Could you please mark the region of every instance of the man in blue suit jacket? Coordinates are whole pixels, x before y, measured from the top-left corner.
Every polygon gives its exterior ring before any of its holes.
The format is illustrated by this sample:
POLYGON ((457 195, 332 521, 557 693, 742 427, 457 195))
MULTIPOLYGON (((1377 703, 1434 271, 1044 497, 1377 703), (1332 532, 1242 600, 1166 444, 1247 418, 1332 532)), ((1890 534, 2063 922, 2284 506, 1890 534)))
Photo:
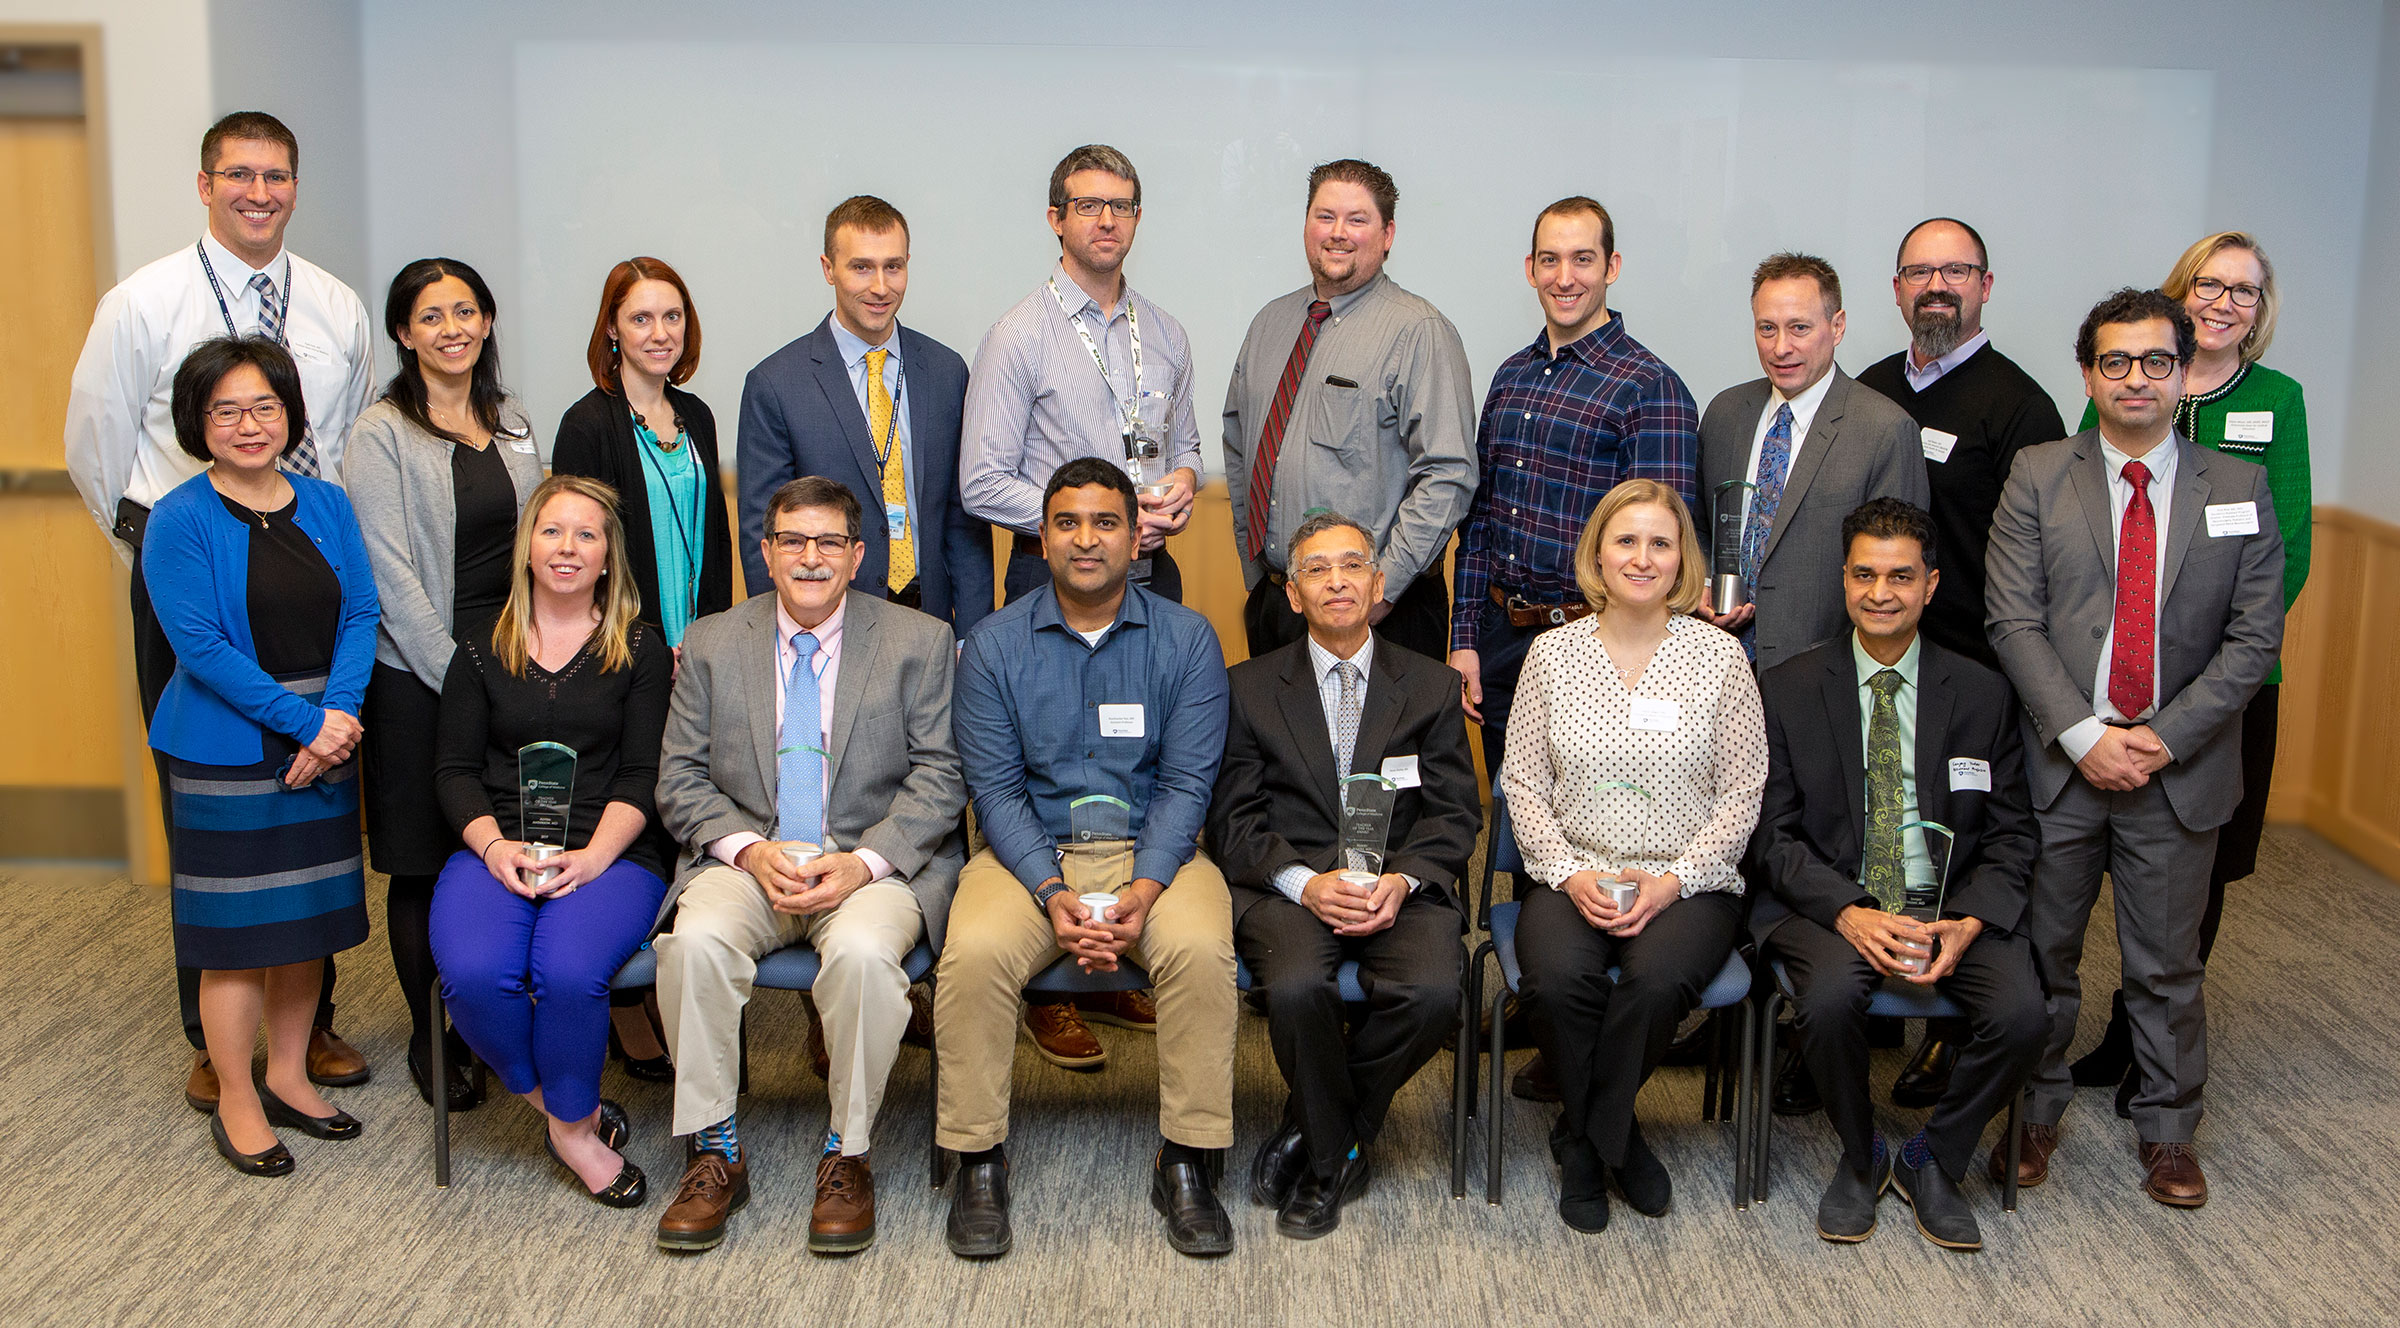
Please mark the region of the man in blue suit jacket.
POLYGON ((835 309, 816 329, 776 351, 752 370, 744 385, 738 437, 739 525, 746 583, 753 592, 770 584, 760 551, 768 500, 783 484, 802 475, 820 475, 844 484, 864 499, 866 557, 855 578, 855 587, 918 609, 949 624, 960 639, 993 609, 994 573, 989 526, 967 514, 957 497, 958 449, 968 368, 950 348, 896 323, 907 280, 909 233, 903 214, 880 198, 856 195, 827 214, 822 265, 835 294, 835 309))

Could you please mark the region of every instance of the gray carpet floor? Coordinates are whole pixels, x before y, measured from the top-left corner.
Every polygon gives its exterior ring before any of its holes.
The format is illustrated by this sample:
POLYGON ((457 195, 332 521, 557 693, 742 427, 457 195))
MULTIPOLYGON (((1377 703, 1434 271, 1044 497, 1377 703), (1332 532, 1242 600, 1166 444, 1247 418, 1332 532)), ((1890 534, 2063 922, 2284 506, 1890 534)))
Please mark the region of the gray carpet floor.
MULTIPOLYGON (((2304 831, 2271 831, 2259 875, 2236 888, 2211 974, 2211 1113, 2199 1136, 2214 1198, 2201 1211, 2171 1211, 2141 1196, 2131 1131, 2093 1091, 2071 1108, 2050 1179, 2009 1216, 1980 1176, 1970 1183, 1988 1248, 1969 1257, 1931 1247, 1895 1196, 1864 1246, 1830 1247, 1813 1235, 1814 1202, 1838 1152, 1822 1117, 1776 1121, 1771 1200, 1745 1213, 1730 1206, 1730 1127, 1699 1121, 1700 1070, 1663 1069, 1640 1099, 1647 1132, 1677 1180, 1675 1207, 1656 1221, 1623 1210, 1605 1234, 1580 1236, 1560 1224, 1544 1139, 1551 1109, 1515 1101, 1506 1116, 1507 1203, 1487 1206, 1476 1160, 1465 1201, 1448 1197, 1449 1057, 1440 1054, 1396 1104, 1372 1188, 1327 1240, 1294 1243, 1236 1195, 1237 1252, 1205 1264, 1172 1253, 1146 1200, 1157 1080, 1151 1039, 1104 1027, 1111 1063, 1098 1075, 1053 1069, 1021 1045, 1015 1080, 1015 1253, 985 1266, 953 1259, 942 1246, 943 1198, 926 1187, 927 1067, 923 1051, 903 1049, 877 1138, 880 1242, 852 1259, 812 1258, 804 1248, 814 1145, 826 1127, 823 1087, 807 1070, 797 997, 763 992, 753 1016, 753 1090, 742 1110, 757 1196, 722 1247, 699 1257, 662 1255, 650 1239, 664 1193, 630 1214, 591 1204, 543 1154, 536 1114, 506 1098, 455 1119, 456 1185, 432 1187, 429 1120, 401 1061, 406 1022, 380 935, 343 957, 340 1027, 375 1063, 372 1083, 330 1095, 368 1123, 361 1142, 319 1143, 286 1131, 299 1170, 282 1181, 241 1178, 220 1162, 179 1092, 187 1057, 174 1018, 165 898, 93 868, 0 865, 0 948, 19 957, 15 1007, 0 1025, 0 1322, 79 1324, 1443 1324, 2246 1324, 2394 1322, 2400 1272, 2387 1242, 2400 1228, 2399 889, 2304 831)), ((1262 1022, 1245 1013, 1238 1045, 1235 1167, 1245 1167, 1282 1100, 1262 1022)), ((606 1087, 634 1116, 634 1155, 663 1193, 678 1172, 666 1091, 610 1070, 606 1087)), ((2104 899, 2087 980, 2105 994, 2115 974, 2104 899)), ((1877 1053, 1878 1099, 1905 1053, 1877 1053)), ((1887 1133, 1913 1129, 1915 1116, 1884 1108, 1887 1133)))

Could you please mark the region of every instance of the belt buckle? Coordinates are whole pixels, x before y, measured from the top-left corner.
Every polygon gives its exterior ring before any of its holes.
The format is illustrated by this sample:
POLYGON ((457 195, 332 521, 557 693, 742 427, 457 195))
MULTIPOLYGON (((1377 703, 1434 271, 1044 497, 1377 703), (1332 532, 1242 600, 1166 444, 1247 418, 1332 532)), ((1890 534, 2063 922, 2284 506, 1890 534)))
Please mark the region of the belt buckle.
POLYGON ((1548 623, 1553 626, 1564 625, 1567 620, 1565 606, 1552 606, 1547 613, 1548 623))

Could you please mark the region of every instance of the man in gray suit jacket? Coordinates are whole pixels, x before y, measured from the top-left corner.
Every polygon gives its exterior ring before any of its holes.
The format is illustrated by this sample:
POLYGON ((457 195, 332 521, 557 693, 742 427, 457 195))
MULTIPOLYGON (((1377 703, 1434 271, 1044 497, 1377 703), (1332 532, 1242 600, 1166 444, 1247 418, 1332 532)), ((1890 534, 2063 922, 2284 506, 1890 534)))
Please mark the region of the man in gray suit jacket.
POLYGON ((722 1240, 728 1215, 748 1201, 747 1159, 735 1128, 741 1021, 760 956, 802 941, 816 948, 822 967, 813 988, 829 1057, 830 1133, 819 1168, 808 1246, 817 1252, 854 1253, 875 1238, 869 1134, 910 1012, 903 961, 922 935, 938 946, 964 854, 959 825, 966 794, 951 731, 955 646, 942 622, 870 595, 846 593, 865 559, 859 501, 842 484, 808 475, 778 489, 763 516, 773 591, 695 623, 686 638, 662 751, 658 803, 663 824, 686 849, 666 904, 676 910, 675 929, 656 938, 659 999, 677 1072, 673 1132, 690 1137, 688 1169, 657 1230, 664 1249, 705 1250, 722 1240))
MULTIPOLYGON (((1841 577, 1844 555, 1841 527, 1846 516, 1869 499, 1892 496, 1925 508, 1931 501, 1918 428, 1906 413, 1879 393, 1859 386, 1833 359, 1846 327, 1838 276, 1825 259, 1780 252, 1759 263, 1752 277, 1752 306, 1757 353, 1766 376, 1722 391, 1712 400, 1701 421, 1701 495, 1712 510, 1692 513, 1699 528, 1712 532, 1720 487, 1739 482, 1758 486, 1747 494, 1743 571, 1753 602, 1709 617, 1739 635, 1761 671, 1848 630, 1841 577)), ((1724 501, 1740 502, 1738 487, 1724 501)))
POLYGON ((2031 1088, 2019 1183, 2042 1180, 2073 1088, 2064 1056, 2077 1028, 2082 937, 2105 870, 2113 884, 2124 993, 2143 1087, 2131 1100, 2147 1194, 2165 1205, 2199 1207, 2208 1191, 2191 1143, 2202 1112, 2206 1046, 2199 937, 2216 837, 2241 797, 2240 714, 2277 659, 2283 634, 2282 547, 2262 467, 2189 444, 2172 428, 2196 337, 2183 306, 2157 292, 2125 288, 2088 313, 2075 344, 2099 427, 2019 453, 1995 516, 1987 564, 1987 630, 2023 705, 2029 783, 2044 843, 2031 882, 2026 918, 2053 1025, 2031 1088))

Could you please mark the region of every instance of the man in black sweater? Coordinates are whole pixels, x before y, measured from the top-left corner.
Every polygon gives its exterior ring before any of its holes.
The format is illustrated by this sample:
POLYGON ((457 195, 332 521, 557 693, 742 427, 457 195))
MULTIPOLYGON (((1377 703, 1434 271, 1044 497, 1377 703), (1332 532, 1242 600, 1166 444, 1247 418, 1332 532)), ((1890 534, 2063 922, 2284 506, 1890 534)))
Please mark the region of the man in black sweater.
MULTIPOLYGON (((1863 370, 1857 380, 1893 400, 1920 425, 1931 492, 1931 509, 1945 566, 1944 591, 1925 608, 1922 631, 1934 643, 1997 671, 1999 664, 1985 633, 1984 560, 1993 515, 2016 454, 2026 447, 2068 436, 2052 400, 2033 378, 1990 344, 1979 317, 1994 285, 1985 243, 1971 225, 1939 216, 1919 223, 1903 237, 1892 288, 1911 335, 1910 347, 1863 370)), ((1928 1021, 1925 1043, 1893 1085, 1892 1101, 1904 1107, 1928 1107, 1941 1098, 1965 1031, 1951 1020, 1928 1021)), ((1779 1108, 1787 1109, 1815 1096, 1787 1077, 1778 1087, 1779 1108)))

